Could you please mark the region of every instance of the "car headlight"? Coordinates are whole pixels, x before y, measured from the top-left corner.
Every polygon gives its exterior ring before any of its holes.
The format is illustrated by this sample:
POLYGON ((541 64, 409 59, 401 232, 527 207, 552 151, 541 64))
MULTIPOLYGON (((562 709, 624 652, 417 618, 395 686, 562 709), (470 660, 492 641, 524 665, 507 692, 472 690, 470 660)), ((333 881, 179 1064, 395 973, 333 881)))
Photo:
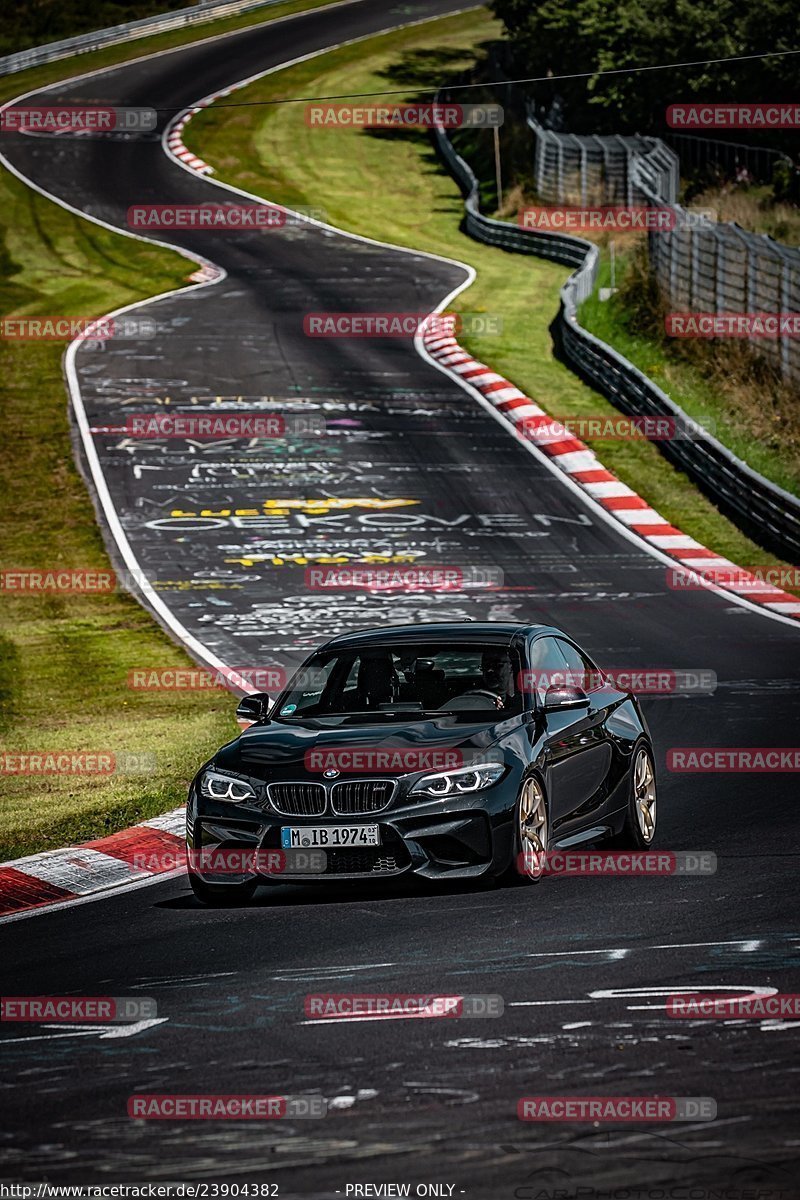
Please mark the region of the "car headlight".
POLYGON ((441 798, 459 794, 467 794, 476 792, 493 784, 503 775, 505 768, 502 763, 486 763, 441 773, 427 775, 417 781, 411 789, 410 794, 421 794, 441 798))
POLYGON ((255 798, 255 792, 252 786, 244 780, 236 779, 210 770, 203 773, 200 782, 200 791, 202 795, 220 801, 240 802, 255 798))

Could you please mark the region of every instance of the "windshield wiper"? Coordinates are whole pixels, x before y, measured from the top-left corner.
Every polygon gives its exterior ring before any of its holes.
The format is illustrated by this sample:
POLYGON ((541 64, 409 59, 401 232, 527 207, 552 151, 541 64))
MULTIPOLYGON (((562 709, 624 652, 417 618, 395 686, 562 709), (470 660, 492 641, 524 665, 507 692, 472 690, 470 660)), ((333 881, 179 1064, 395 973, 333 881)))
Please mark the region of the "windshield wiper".
POLYGON ((380 709, 327 712, 314 714, 294 714, 281 719, 288 720, 318 720, 345 717, 367 716, 372 717, 394 717, 398 716, 413 717, 438 717, 456 714, 445 710, 425 710, 421 709, 380 709))
POLYGON ((384 715, 417 717, 415 716, 430 717, 439 717, 445 715, 453 715, 446 710, 441 709, 431 710, 425 710, 421 709, 397 709, 377 710, 384 715))

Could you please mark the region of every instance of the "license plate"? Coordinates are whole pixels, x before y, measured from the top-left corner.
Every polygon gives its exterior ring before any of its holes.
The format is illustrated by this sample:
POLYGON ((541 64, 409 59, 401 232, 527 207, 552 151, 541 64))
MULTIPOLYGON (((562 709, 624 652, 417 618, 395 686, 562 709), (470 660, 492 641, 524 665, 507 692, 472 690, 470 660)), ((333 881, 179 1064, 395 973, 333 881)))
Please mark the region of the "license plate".
POLYGON ((369 825, 318 827, 281 827, 281 849, 304 848, 367 846, 376 846, 380 844, 380 834, 379 825, 369 825))

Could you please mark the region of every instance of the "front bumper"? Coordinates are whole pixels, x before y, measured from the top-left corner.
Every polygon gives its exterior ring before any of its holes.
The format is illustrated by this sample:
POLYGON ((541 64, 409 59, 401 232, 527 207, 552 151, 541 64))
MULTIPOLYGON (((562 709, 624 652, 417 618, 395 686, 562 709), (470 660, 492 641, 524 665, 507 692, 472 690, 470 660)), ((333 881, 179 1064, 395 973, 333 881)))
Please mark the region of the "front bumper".
MULTIPOLYGON (((327 848, 325 871, 306 873, 293 870, 291 874, 256 872, 227 877, 225 882, 241 882, 255 877, 270 883, 293 882, 327 882, 334 878, 346 880, 385 879, 411 874, 430 880, 471 878, 502 873, 511 859, 515 808, 519 782, 512 772, 496 784, 476 794, 437 799, 400 797, 383 812, 344 816, 284 816, 272 811, 265 797, 245 804, 226 803, 203 797, 193 783, 187 806, 187 846, 193 851, 226 850, 264 851, 264 860, 269 860, 268 852, 281 850, 281 827, 301 827, 378 824, 380 832, 380 846, 327 848)), ((221 878, 199 869, 198 874, 207 882, 222 882, 221 878)))

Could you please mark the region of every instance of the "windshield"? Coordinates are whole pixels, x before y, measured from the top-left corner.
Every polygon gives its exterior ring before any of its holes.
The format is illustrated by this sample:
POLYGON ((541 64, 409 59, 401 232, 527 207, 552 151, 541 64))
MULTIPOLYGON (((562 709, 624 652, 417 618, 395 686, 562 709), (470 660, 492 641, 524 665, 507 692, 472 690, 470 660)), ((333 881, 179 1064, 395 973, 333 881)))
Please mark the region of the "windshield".
POLYGON ((474 713, 478 718, 515 716, 522 708, 522 699, 517 687, 518 668, 509 648, 492 644, 463 646, 428 644, 371 646, 316 654, 291 682, 276 711, 276 717, 318 717, 366 713, 404 714, 437 713, 474 713))

